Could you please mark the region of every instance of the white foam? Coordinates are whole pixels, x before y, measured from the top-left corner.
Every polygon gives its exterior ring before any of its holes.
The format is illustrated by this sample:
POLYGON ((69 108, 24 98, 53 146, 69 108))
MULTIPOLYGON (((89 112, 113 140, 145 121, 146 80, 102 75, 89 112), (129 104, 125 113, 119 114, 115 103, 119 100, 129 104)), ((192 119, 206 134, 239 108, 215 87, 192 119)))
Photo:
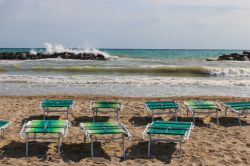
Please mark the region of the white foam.
POLYGON ((62 44, 54 44, 54 45, 50 43, 44 43, 46 49, 45 53, 48 54, 61 53, 66 52, 75 54, 84 53, 91 53, 95 55, 101 54, 107 59, 114 59, 119 57, 116 56, 112 56, 107 53, 94 48, 84 49, 72 49, 64 47, 62 44))
POLYGON ((204 69, 208 70, 208 72, 212 75, 218 76, 233 77, 250 77, 250 68, 233 67, 229 68, 223 68, 207 67, 204 69))
POLYGON ((132 76, 128 77, 124 76, 117 77, 103 76, 37 76, 21 75, 23 76, 17 75, 0 75, 0 82, 15 83, 37 83, 42 84, 63 85, 67 85, 100 84, 133 84, 142 86, 145 85, 156 85, 175 86, 181 86, 185 87, 189 86, 210 87, 226 87, 239 86, 250 87, 250 79, 241 80, 229 79, 206 78, 199 78, 177 77, 154 77, 132 76))

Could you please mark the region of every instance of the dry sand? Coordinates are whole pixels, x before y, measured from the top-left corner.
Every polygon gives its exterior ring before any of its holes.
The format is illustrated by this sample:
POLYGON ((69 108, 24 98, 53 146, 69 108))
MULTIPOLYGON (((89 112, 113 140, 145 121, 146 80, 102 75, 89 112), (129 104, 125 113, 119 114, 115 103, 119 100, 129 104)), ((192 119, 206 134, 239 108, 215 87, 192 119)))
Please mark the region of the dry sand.
MULTIPOLYGON (((144 107, 144 101, 151 99, 161 100, 168 99, 175 100, 182 104, 184 100, 191 99, 195 99, 212 100, 221 103, 225 101, 243 101, 250 100, 250 98, 216 97, 182 97, 160 98, 137 98, 123 97, 74 95, 59 96, 24 96, 0 97, 0 108, 1 114, 0 118, 11 120, 12 124, 7 128, 4 140, 0 140, 0 165, 95 165, 163 165, 167 164, 172 165, 250 165, 250 117, 243 119, 243 126, 238 126, 238 121, 235 115, 230 113, 228 118, 224 118, 224 111, 220 113, 220 126, 216 125, 214 118, 202 117, 197 119, 197 123, 191 134, 189 141, 184 144, 183 160, 178 160, 178 152, 179 146, 173 143, 155 143, 152 147, 152 157, 147 159, 147 141, 142 139, 142 133, 147 123, 151 122, 144 107), (77 102, 72 112, 70 112, 69 118, 72 124, 68 134, 63 143, 61 156, 58 156, 55 143, 30 144, 30 157, 25 157, 25 146, 24 141, 20 139, 19 133, 23 122, 27 120, 43 118, 38 106, 40 101, 45 98, 52 99, 72 99, 77 102), (133 137, 131 140, 126 140, 126 148, 127 159, 121 160, 122 151, 120 143, 109 142, 95 143, 95 157, 93 161, 90 155, 90 143, 83 143, 83 135, 78 126, 79 122, 92 121, 91 114, 87 111, 91 99, 109 99, 122 100, 124 104, 124 109, 119 120, 126 125, 133 137)), ((192 117, 184 118, 186 115, 184 105, 179 114, 179 120, 183 120, 192 121, 192 117)), ((102 116, 101 120, 115 120, 115 117, 102 116)), ((50 117, 65 119, 65 115, 55 114, 60 116, 52 116, 50 117)), ((164 119, 169 119, 169 117, 164 117, 164 119)))

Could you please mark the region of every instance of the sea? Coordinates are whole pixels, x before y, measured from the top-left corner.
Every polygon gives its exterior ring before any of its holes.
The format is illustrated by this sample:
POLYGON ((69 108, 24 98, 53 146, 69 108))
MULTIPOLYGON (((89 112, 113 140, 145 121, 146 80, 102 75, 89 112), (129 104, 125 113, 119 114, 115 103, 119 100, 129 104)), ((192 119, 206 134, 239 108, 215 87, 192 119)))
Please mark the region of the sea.
MULTIPOLYGON (((250 97, 250 62, 236 61, 206 61, 207 58, 216 58, 221 55, 232 53, 242 53, 243 50, 229 50, 197 49, 95 49, 106 54, 111 59, 106 61, 92 60, 73 60, 57 58, 51 59, 29 60, 0 60, 0 95, 4 96, 19 95, 42 95, 65 94, 77 94, 104 95, 127 96, 161 97, 174 96, 229 96, 250 97)), ((84 49, 78 48, 68 48, 62 47, 51 46, 44 48, 0 48, 0 52, 30 52, 34 53, 71 51, 72 52, 80 52, 84 49)))

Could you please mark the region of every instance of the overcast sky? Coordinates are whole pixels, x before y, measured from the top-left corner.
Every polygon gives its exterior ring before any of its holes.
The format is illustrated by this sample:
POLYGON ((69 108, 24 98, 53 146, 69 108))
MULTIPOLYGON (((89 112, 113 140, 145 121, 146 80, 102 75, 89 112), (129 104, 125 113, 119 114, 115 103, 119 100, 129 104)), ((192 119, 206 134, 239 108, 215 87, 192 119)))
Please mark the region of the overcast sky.
POLYGON ((44 42, 62 44, 68 47, 85 47, 108 48, 185 48, 250 49, 250 0, 0 0, 0 47, 44 47, 44 42))

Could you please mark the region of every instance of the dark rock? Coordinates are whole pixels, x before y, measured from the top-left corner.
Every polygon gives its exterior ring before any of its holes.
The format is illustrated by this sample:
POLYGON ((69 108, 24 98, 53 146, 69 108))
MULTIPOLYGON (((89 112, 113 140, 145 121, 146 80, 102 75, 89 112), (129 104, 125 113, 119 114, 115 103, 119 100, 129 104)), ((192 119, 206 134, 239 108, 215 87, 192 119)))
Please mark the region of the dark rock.
POLYGON ((244 51, 243 54, 233 53, 229 54, 225 54, 221 56, 219 56, 217 60, 227 60, 242 61, 249 61, 250 59, 250 54, 247 53, 249 52, 244 51))

